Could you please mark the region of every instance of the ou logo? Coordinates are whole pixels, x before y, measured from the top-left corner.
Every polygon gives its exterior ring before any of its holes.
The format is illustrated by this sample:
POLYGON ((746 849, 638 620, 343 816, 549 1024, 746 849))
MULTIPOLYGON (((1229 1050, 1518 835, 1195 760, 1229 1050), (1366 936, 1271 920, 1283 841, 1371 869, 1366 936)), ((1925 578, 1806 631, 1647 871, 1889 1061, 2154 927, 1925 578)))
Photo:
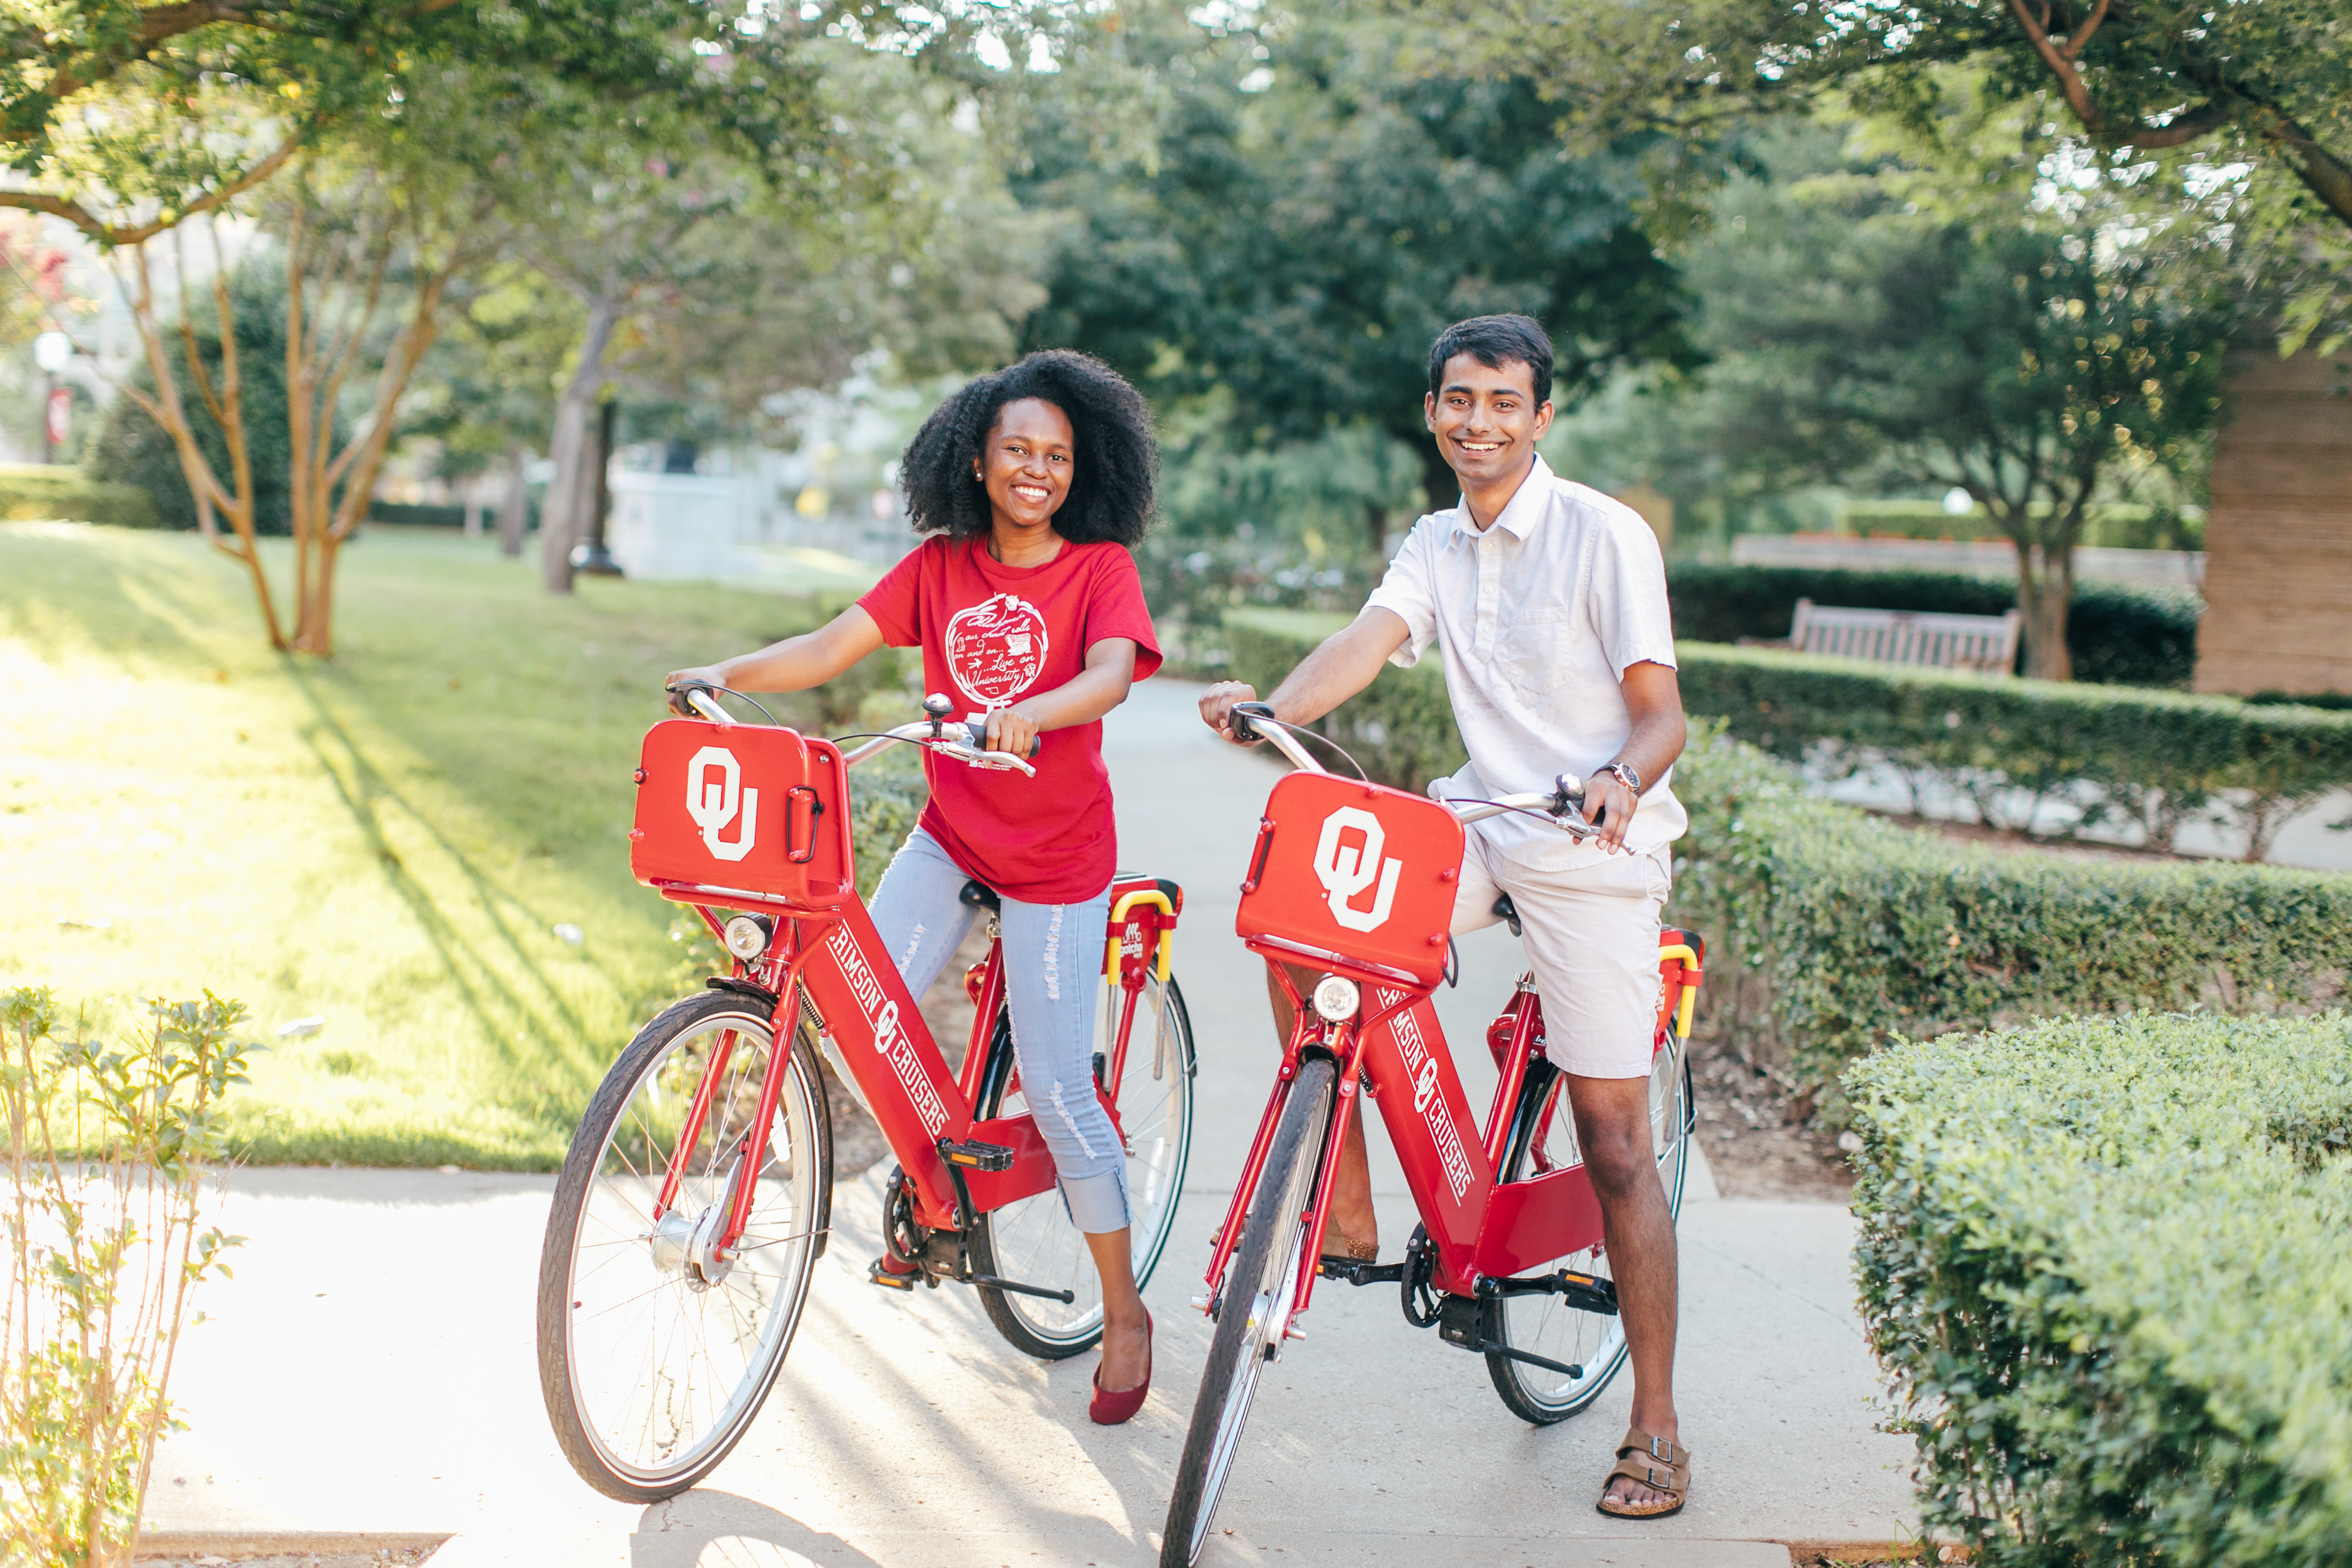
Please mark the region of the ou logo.
POLYGON ((1316 873, 1327 894, 1327 904, 1336 922, 1349 930, 1369 933, 1384 925, 1390 916, 1402 862, 1381 857, 1385 843, 1384 829, 1374 813, 1349 806, 1334 810, 1323 822, 1314 862, 1316 873), (1370 911, 1355 908, 1351 901, 1367 891, 1377 888, 1370 911), (1360 847, 1342 843, 1342 834, 1351 829, 1364 835, 1360 847))
POLYGON ((700 748, 687 769, 687 810, 700 831, 702 840, 712 855, 725 862, 740 862, 748 853, 755 841, 757 789, 742 789, 739 759, 727 748, 714 746, 700 748), (734 843, 723 842, 720 832, 740 815, 743 821, 734 843))

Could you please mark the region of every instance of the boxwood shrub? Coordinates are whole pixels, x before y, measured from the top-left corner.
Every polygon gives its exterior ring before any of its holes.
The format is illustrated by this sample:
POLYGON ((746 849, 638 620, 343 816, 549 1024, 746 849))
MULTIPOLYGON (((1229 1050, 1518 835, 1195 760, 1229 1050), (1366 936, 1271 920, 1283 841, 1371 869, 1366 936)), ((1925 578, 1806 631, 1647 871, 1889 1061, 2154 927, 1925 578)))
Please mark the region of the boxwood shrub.
POLYGON ((1701 1003, 1709 1028, 1760 1057, 1781 1060, 1832 1121, 1843 1115, 1836 1083, 1846 1065, 1899 1035, 1922 1037, 2060 1014, 2127 1013, 2201 1006, 2233 1014, 2308 1009, 2342 994, 2352 956, 2352 876, 2220 862, 2142 862, 1963 844, 1932 830, 1906 828, 1808 793, 1799 774, 1753 747, 1702 730, 1677 766, 1675 789, 1692 816, 1678 854, 1672 917, 1707 935, 1716 961, 1701 1003))
MULTIPOLYGON (((1742 637, 1786 638, 1800 597, 1820 604, 1914 612, 2000 616, 2017 602, 2014 581, 1955 573, 1679 564, 1669 569, 1669 595, 1675 629, 1682 638, 1734 644, 1742 637)), ((2078 681, 2186 688, 2193 673, 2200 602, 2194 594, 2100 582, 2077 583, 2066 636, 2078 681)))
POLYGON ((2032 807, 2011 820, 2004 806, 2009 789, 2023 789, 2030 801, 2066 803, 2075 828, 2116 821, 2137 824, 2149 844, 2169 848, 2184 821, 2208 814, 2248 835, 2250 858, 2258 858, 2287 818, 2327 792, 2352 784, 2352 713, 2235 698, 1986 676, 1764 650, 1678 642, 1680 687, 1688 711, 1724 718, 1731 733, 1792 760, 1834 747, 1831 760, 1851 768, 1885 760, 1921 782, 1932 779, 1975 800, 1979 818, 1996 826, 2027 826, 2032 807))
POLYGON ((154 528, 163 526, 151 496, 132 486, 91 480, 79 467, 60 465, 0 464, 0 520, 67 520, 140 528, 154 528))
POLYGON ((1974 1560, 2011 1568, 2352 1563, 2352 1018, 2339 1012, 2298 1020, 2171 1016, 2053 1020, 2006 1033, 1901 1045, 1856 1067, 1847 1080, 1857 1127, 1858 1283, 1869 1336, 1916 1433, 1924 1522, 1974 1547, 1974 1560))

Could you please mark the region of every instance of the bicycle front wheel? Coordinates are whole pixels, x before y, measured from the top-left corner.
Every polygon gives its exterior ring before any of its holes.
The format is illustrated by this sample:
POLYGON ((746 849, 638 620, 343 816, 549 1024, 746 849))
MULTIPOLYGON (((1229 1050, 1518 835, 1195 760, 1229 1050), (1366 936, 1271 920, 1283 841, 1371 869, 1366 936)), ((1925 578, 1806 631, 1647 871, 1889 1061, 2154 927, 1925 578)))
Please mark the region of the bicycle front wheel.
POLYGON ((1301 1265, 1307 1213, 1316 1187, 1325 1134, 1332 1110, 1334 1066, 1327 1058, 1303 1063, 1286 1098, 1244 1225, 1214 1301, 1216 1325, 1178 1470, 1163 1537, 1161 1568, 1190 1568, 1202 1553, 1264 1366, 1276 1358, 1286 1334, 1301 1265))
MULTIPOLYGON (((1596 1400, 1623 1364, 1628 1354, 1620 1317, 1582 1309, 1559 1295, 1506 1296, 1487 1302, 1482 1330, 1487 1340, 1581 1369, 1573 1376, 1500 1355, 1486 1356, 1490 1375, 1505 1406, 1529 1423, 1547 1425, 1580 1413, 1596 1400)), ((1666 1044, 1654 1053, 1649 1090, 1652 1143, 1670 1212, 1678 1217, 1686 1174, 1692 1118, 1691 1079, 1684 1042, 1669 1033, 1666 1044)), ((1581 1163, 1563 1078, 1555 1074, 1547 1089, 1532 1134, 1507 1159, 1507 1182, 1581 1163)), ((1605 1250, 1598 1245, 1527 1270, 1538 1274, 1560 1270, 1607 1279, 1612 1274, 1605 1250)))
POLYGON ((560 1445, 584 1481, 609 1497, 640 1504, 685 1491, 718 1466, 748 1430, 781 1369, 806 1296, 831 1176, 829 1132, 814 1052, 807 1040, 778 1042, 766 1009, 746 998, 716 991, 673 1005, 640 1031, 607 1075, 574 1136, 560 1176, 543 1246, 537 1312, 541 1391, 560 1445), (783 1080, 760 1169, 745 1169, 745 1149, 770 1063, 782 1051, 783 1080), (740 1185, 752 1186, 749 1220, 734 1249, 719 1249, 716 1235, 740 1185), (708 1079, 711 1098, 698 1134, 683 1147, 690 1110, 708 1079), (657 1218, 654 1212, 667 1171, 680 1175, 675 1202, 657 1218))
MULTIPOLYGON (((1150 1281, 1172 1229, 1189 1154, 1195 1066, 1192 1031, 1181 991, 1172 977, 1164 985, 1149 978, 1139 997, 1123 1072, 1113 1096, 1126 1143, 1132 1267, 1139 1288, 1150 1281)), ((1083 1353, 1099 1343, 1103 1322, 1100 1285, 1085 1237, 1076 1228, 1055 1187, 980 1216, 970 1246, 975 1272, 1072 1292, 1072 1303, 980 1286, 982 1304, 1001 1333, 1018 1349, 1042 1359, 1062 1359, 1083 1353)), ((992 1066, 981 1095, 982 1118, 1021 1114, 1028 1109, 1013 1071, 1008 1022, 999 1016, 992 1066)), ((1108 985, 1101 1007, 1107 1048, 1095 1058, 1098 1082, 1108 1071, 1123 989, 1108 985)))

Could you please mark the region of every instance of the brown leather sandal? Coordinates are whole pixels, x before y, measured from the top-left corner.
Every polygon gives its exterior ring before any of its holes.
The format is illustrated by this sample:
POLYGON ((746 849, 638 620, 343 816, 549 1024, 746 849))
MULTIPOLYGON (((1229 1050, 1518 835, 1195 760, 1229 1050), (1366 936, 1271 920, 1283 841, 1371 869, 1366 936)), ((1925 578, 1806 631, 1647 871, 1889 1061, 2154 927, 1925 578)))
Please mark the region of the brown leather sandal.
POLYGON ((1682 1511, 1690 1484, 1689 1448, 1668 1440, 1654 1437, 1636 1427, 1631 1427, 1617 1451, 1617 1463, 1604 1479, 1602 1494, 1595 1509, 1606 1516, 1631 1519, 1648 1519, 1667 1517, 1682 1511), (1620 1476, 1666 1494, 1667 1500, 1639 1504, 1613 1503, 1608 1489, 1620 1476))
POLYGON ((1377 1261, 1379 1251, 1378 1243, 1360 1240, 1348 1235, 1334 1220, 1327 1225, 1323 1257, 1366 1262, 1377 1261))

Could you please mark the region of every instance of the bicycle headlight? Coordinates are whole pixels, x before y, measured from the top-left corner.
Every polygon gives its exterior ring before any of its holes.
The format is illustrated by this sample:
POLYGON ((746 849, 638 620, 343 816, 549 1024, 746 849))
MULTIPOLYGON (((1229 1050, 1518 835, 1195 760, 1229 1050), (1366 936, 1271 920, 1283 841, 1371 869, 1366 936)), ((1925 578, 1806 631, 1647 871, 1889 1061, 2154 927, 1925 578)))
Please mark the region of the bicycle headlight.
POLYGON ((729 919, 723 928, 723 941, 727 950, 738 959, 748 962, 757 958, 764 953, 770 944, 772 926, 770 917, 740 913, 729 919))
POLYGON ((1335 975, 1326 975, 1318 981, 1312 994, 1312 1004, 1316 1011, 1328 1021, 1338 1023, 1354 1017, 1359 1009, 1360 998, 1357 986, 1347 978, 1335 975))

